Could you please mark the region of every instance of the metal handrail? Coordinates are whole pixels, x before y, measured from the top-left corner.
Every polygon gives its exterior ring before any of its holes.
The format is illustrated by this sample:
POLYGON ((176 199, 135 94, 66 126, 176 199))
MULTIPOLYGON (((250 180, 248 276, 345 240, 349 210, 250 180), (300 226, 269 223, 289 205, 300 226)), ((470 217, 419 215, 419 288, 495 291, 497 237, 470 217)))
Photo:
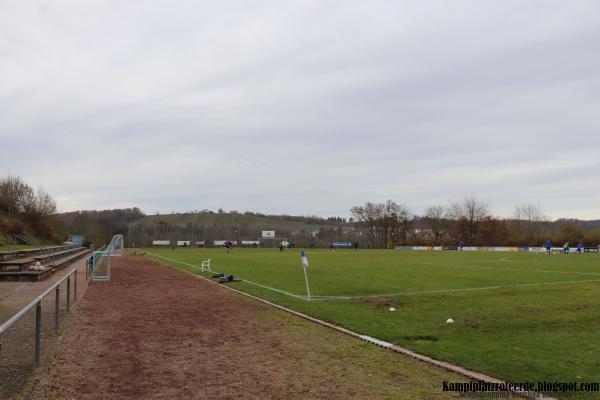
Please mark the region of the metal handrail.
POLYGON ((51 264, 54 265, 56 249, 51 247, 46 247, 33 239, 21 234, 8 234, 16 238, 21 240, 26 243, 31 244, 37 247, 41 250, 50 252, 51 260, 51 264))
POLYGON ((35 338, 35 367, 40 367, 41 339, 41 319, 42 303, 44 299, 55 290, 55 314, 54 329, 57 333, 59 329, 60 286, 66 279, 67 285, 66 301, 67 311, 70 312, 71 300, 71 277, 74 276, 73 289, 73 301, 77 300, 78 268, 76 267, 65 275, 27 305, 20 310, 12 317, 0 325, 0 337, 13 325, 35 307, 36 311, 35 338))
POLYGON ((55 283, 43 293, 22 309, 18 311, 15 315, 3 323, 0 327, 0 335, 5 332, 17 321, 46 297, 62 283, 73 274, 77 274, 77 268, 75 268, 72 270, 62 278, 55 283))
POLYGON ((40 249, 43 250, 51 250, 51 248, 45 247, 40 243, 24 235, 16 234, 8 234, 10 235, 25 242, 36 246, 40 249))

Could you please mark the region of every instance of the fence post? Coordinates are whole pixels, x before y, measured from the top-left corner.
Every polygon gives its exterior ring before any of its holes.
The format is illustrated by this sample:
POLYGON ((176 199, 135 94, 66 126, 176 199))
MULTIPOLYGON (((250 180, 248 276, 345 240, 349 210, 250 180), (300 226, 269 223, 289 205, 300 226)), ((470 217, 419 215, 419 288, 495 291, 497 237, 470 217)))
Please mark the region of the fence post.
POLYGON ((74 301, 78 300, 77 299, 77 295, 78 279, 78 271, 79 270, 75 269, 74 274, 74 301))
POLYGON ((59 325, 59 314, 60 294, 60 286, 59 284, 56 288, 55 295, 55 331, 58 335, 59 325))
POLYGON ((67 278, 67 297, 66 295, 67 301, 66 300, 67 306, 67 313, 71 312, 70 311, 70 304, 71 292, 70 288, 71 284, 70 279, 71 278, 70 275, 67 278))
POLYGON ((41 303, 41 299, 36 306, 36 314, 35 319, 36 317, 35 334, 35 366, 36 368, 40 366, 41 339, 41 312, 42 308, 41 303))

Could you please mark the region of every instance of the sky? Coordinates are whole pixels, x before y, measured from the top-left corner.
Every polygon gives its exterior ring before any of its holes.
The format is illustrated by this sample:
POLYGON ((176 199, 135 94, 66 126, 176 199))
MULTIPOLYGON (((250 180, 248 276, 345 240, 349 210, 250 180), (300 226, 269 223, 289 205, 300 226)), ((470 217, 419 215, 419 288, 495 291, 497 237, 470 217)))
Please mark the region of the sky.
POLYGON ((428 207, 473 195, 488 203, 495 216, 510 216, 516 204, 537 204, 552 218, 600 219, 600 1, 361 1, 136 1, 32 1, 0 0, 0 175, 18 175, 34 187, 41 186, 56 199, 60 211, 138 207, 148 214, 208 209, 247 210, 275 214, 349 216, 351 206, 391 199, 420 214, 428 207))

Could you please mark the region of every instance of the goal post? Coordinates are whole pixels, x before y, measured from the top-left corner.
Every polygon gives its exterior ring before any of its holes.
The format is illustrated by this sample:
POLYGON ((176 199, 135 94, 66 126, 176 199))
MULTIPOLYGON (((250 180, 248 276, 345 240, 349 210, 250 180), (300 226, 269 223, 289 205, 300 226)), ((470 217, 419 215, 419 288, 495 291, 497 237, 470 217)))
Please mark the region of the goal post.
POLYGON ((111 266, 111 257, 116 256, 121 256, 123 253, 123 237, 123 234, 114 235, 110 243, 105 249, 94 252, 93 257, 92 281, 109 281, 111 276, 110 272, 111 266))

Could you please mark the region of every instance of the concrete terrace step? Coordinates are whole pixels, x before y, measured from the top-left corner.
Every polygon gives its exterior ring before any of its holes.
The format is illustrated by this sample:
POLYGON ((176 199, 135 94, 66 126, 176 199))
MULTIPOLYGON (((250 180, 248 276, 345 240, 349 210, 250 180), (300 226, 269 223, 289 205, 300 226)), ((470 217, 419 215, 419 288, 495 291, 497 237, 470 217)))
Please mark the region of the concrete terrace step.
POLYGON ((52 259, 61 258, 70 254, 73 254, 82 250, 84 250, 84 248, 80 247, 74 247, 72 248, 55 252, 52 252, 41 255, 38 255, 31 257, 37 261, 44 263, 52 259))
POLYGON ((78 252, 64 256, 64 257, 54 259, 54 261, 44 266, 44 270, 38 271, 21 270, 15 271, 6 271, 0 272, 0 281, 40 281, 51 275, 56 271, 70 264, 80 258, 88 254, 90 251, 84 248, 80 248, 78 252))
POLYGON ((67 249, 77 247, 72 245, 64 245, 62 246, 56 246, 48 247, 43 249, 37 248, 19 250, 9 251, 0 251, 0 261, 5 261, 25 257, 29 257, 33 256, 42 255, 52 251, 59 251, 67 249))
POLYGON ((52 275, 53 271, 51 268, 47 268, 42 271, 26 271, 4 272, 0 272, 0 281, 7 281, 11 282, 18 281, 39 281, 43 280, 49 276, 52 275))
POLYGON ((82 248, 76 253, 67 255, 67 256, 60 258, 55 259, 53 263, 47 265, 50 267, 54 269, 54 270, 59 269, 67 265, 73 261, 78 259, 89 253, 89 249, 82 248))
POLYGON ((40 255, 35 255, 31 257, 18 258, 10 260, 0 261, 0 271, 25 271, 37 262, 44 264, 58 257, 63 257, 76 252, 80 251, 85 248, 79 247, 72 247, 67 249, 56 252, 48 251, 40 255))
POLYGON ((7 261, 0 261, 0 271, 24 271, 31 266, 35 264, 36 260, 32 258, 20 258, 7 261))

